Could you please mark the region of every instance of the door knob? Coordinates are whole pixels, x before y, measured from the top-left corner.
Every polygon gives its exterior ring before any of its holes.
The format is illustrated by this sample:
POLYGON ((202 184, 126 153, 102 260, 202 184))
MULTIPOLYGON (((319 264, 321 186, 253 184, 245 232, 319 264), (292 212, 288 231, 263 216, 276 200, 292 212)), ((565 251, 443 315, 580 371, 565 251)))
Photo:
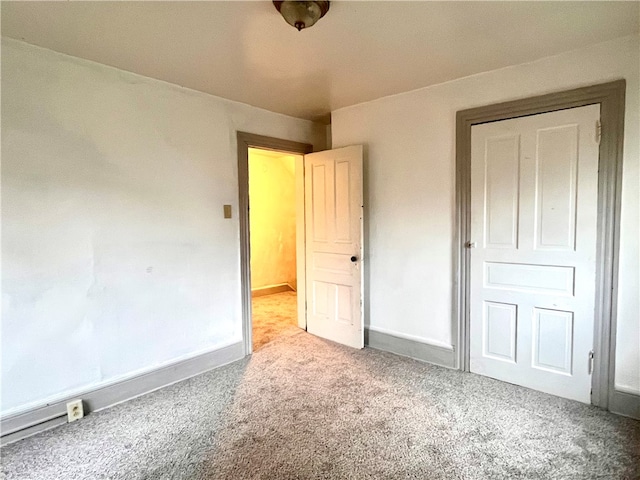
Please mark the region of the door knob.
POLYGON ((357 257, 355 256, 351 256, 350 259, 351 262, 355 262, 357 261, 357 257))

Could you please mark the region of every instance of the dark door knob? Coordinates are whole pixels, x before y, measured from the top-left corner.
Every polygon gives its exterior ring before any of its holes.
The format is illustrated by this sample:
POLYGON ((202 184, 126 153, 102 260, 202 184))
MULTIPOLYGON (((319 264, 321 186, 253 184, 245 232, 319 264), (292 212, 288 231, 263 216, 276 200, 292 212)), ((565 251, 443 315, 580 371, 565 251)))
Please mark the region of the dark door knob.
POLYGON ((355 256, 351 256, 350 258, 351 262, 355 262, 357 261, 357 257, 355 256))

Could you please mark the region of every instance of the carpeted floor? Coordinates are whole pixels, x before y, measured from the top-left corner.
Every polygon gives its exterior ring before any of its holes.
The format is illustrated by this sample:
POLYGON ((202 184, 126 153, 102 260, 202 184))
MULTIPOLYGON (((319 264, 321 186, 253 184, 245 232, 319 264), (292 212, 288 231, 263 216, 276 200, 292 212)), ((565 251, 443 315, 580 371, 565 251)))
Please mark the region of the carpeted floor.
POLYGON ((297 299, 296 292, 291 291, 264 296, 252 298, 253 349, 255 352, 271 341, 281 336, 289 335, 299 333, 300 329, 297 325, 297 299))
POLYGON ((270 341, 253 356, 72 423, 2 448, 2 470, 6 479, 54 480, 81 479, 412 479, 637 479, 640 472, 640 423, 584 405, 471 374, 465 374, 370 349, 352 350, 301 332, 270 341))

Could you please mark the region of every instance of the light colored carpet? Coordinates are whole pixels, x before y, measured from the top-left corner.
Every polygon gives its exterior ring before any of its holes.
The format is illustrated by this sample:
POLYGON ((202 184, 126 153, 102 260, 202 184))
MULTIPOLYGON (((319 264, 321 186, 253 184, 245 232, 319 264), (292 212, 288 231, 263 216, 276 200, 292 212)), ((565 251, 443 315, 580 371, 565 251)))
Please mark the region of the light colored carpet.
POLYGON ((297 299, 296 292, 291 291, 252 298, 253 349, 255 352, 271 341, 281 336, 289 335, 299 333, 300 329, 297 325, 297 299))
POLYGON ((301 332, 272 341, 246 359, 3 448, 2 470, 6 479, 54 480, 61 479, 406 479, 636 479, 640 473, 640 422, 609 414, 596 408, 481 377, 433 366, 370 349, 352 350, 301 332))

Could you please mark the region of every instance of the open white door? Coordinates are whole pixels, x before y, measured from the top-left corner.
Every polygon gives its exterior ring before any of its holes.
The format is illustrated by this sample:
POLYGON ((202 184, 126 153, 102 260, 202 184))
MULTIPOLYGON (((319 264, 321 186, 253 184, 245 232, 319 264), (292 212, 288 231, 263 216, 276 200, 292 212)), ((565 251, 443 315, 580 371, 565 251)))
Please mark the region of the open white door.
POLYGON ((363 148, 359 145, 305 155, 305 213, 306 235, 306 303, 307 329, 309 333, 356 348, 364 348, 364 337, 362 306, 362 250, 363 246, 362 231, 363 213, 362 170, 363 148))

